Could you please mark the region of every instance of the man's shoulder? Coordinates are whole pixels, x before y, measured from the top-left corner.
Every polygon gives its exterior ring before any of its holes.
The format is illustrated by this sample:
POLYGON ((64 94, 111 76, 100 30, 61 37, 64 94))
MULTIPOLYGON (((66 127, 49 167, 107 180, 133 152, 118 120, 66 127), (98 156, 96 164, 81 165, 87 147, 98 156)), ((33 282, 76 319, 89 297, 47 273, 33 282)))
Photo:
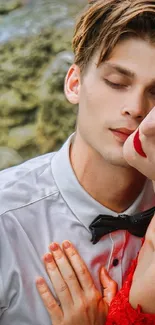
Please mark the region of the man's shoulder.
POLYGON ((55 154, 55 151, 29 160, 17 166, 12 167, 7 169, 0 172, 0 215, 10 210, 15 209, 40 199, 44 197, 55 191, 55 185, 52 173, 51 166, 51 161, 55 154))

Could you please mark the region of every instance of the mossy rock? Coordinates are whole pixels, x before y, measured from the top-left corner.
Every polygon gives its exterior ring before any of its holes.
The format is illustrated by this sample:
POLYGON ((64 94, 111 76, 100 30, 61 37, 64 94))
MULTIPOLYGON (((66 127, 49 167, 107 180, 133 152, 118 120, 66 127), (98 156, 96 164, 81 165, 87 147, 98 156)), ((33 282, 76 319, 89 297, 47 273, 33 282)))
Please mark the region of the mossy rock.
POLYGON ((0 0, 0 15, 4 15, 8 14, 13 11, 17 9, 22 7, 23 6, 23 2, 20 0, 0 0))
POLYGON ((21 163, 23 162, 23 159, 14 149, 6 147, 0 147, 0 158, 1 156, 0 163, 0 170, 3 170, 4 168, 8 168, 21 163))
POLYGON ((75 16, 80 9, 85 4, 84 0, 74 2, 70 0, 65 1, 61 0, 54 1, 48 0, 27 0, 15 1, 11 0, 5 1, 0 0, 0 7, 5 5, 6 15, 2 16, 0 27, 0 87, 1 91, 0 102, 0 127, 3 132, 0 132, 0 145, 15 149, 22 159, 27 159, 37 155, 58 149, 66 139, 75 129, 76 113, 77 108, 72 106, 66 99, 63 92, 63 86, 65 75, 70 65, 73 61, 73 56, 71 48, 71 40, 74 26, 75 16), (18 137, 22 130, 30 133, 19 139, 18 137), (28 125, 33 125, 36 131, 31 133, 28 125), (26 6, 21 7, 26 1, 28 2, 26 6))

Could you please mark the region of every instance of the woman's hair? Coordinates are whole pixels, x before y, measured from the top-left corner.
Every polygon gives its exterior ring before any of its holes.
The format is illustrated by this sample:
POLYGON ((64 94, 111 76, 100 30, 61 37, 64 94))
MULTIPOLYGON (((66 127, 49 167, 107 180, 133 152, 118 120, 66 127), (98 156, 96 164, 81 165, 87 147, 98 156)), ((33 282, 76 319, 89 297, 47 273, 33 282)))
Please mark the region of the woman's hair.
POLYGON ((92 58, 95 52, 99 49, 100 53, 98 65, 108 58, 117 43, 124 39, 136 37, 141 38, 151 43, 155 43, 155 1, 141 0, 92 0, 79 18, 77 22, 73 39, 73 48, 75 56, 74 62, 80 67, 81 72, 83 72, 92 58))

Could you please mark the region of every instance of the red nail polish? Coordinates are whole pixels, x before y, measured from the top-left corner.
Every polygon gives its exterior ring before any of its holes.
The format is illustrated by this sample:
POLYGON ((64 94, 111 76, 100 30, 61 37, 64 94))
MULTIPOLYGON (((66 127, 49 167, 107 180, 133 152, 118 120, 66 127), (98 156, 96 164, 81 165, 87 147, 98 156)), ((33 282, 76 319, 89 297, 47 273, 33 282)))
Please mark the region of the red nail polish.
POLYGON ((54 242, 49 245, 51 246, 49 246, 52 251, 56 251, 58 248, 58 244, 54 242))
POLYGON ((71 246, 69 241, 65 241, 63 242, 63 246, 66 250, 67 249, 71 246))
POLYGON ((133 141, 134 147, 136 152, 143 157, 147 158, 145 157, 147 157, 145 153, 142 148, 141 142, 139 138, 139 128, 135 135, 133 141))
POLYGON ((36 284, 38 285, 42 285, 46 283, 45 282, 43 278, 39 277, 36 279, 36 284))
POLYGON ((52 254, 48 253, 45 255, 44 256, 44 261, 48 263, 52 262, 53 260, 52 254))

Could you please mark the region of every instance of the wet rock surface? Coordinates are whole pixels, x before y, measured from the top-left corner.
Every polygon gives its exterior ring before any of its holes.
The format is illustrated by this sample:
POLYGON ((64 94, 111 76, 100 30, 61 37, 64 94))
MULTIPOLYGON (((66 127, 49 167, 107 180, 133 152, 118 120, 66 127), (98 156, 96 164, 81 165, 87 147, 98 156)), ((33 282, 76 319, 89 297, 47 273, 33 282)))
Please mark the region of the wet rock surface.
POLYGON ((70 0, 63 1, 33 0, 0 0, 0 78, 0 169, 6 168, 38 155, 58 149, 71 132, 73 132, 75 126, 76 110, 65 98, 63 91, 64 78, 69 66, 73 61, 73 56, 71 48, 71 42, 74 26, 75 18, 77 14, 85 5, 87 1, 81 0, 74 3, 70 0))

